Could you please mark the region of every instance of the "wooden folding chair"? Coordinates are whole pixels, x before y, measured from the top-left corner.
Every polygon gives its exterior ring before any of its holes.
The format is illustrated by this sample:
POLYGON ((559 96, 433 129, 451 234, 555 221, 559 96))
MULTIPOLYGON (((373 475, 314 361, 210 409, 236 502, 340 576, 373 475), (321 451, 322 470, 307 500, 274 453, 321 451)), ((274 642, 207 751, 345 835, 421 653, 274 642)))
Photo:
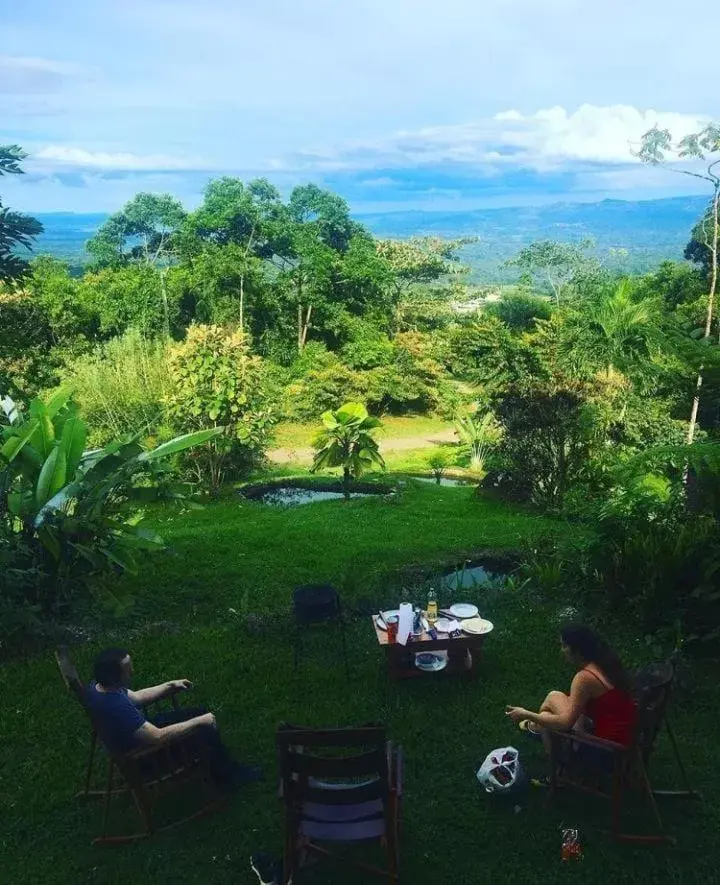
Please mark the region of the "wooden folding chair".
POLYGON ((394 885, 399 882, 399 835, 403 761, 401 749, 386 741, 384 728, 373 726, 351 729, 312 730, 284 725, 278 729, 277 735, 281 780, 281 795, 285 806, 284 885, 295 881, 303 852, 315 852, 325 857, 347 862, 394 885), (325 844, 350 844, 377 840, 385 850, 387 867, 383 868, 362 862, 354 862, 330 849, 325 844))
MULTIPOLYGON (((68 647, 64 645, 55 650, 55 658, 64 684, 86 713, 85 684, 81 679, 74 663, 71 658, 68 647)), ((105 797, 106 789, 97 789, 91 788, 98 741, 97 733, 91 721, 90 724, 90 746, 83 789, 76 794, 77 798, 105 797)), ((173 694, 170 699, 173 709, 179 709, 177 696, 173 694)), ((147 710, 156 705, 149 705, 143 709, 147 710)))
POLYGON ((550 742, 550 798, 555 798, 558 787, 569 786, 611 801, 611 833, 617 840, 642 843, 674 843, 674 838, 666 834, 656 800, 656 796, 701 797, 691 787, 667 713, 675 675, 673 661, 652 665, 635 676, 635 695, 638 706, 638 719, 633 743, 627 746, 601 739, 585 733, 548 731, 550 742), (663 724, 667 729, 685 789, 674 791, 653 789, 649 774, 650 759, 655 749, 663 724), (626 795, 630 790, 646 794, 658 831, 652 834, 638 834, 625 831, 622 824, 622 813, 626 795))

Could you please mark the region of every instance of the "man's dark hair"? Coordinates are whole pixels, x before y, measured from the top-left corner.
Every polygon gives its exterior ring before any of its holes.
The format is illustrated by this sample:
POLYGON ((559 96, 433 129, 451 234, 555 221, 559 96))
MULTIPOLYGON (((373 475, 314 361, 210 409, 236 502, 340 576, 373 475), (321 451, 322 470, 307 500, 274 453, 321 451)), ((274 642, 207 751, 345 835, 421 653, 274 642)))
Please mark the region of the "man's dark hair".
POLYGON ((122 685, 123 677, 122 661, 127 657, 129 653, 127 649, 115 647, 103 650, 96 658, 94 664, 94 677, 97 682, 104 686, 115 687, 122 685))

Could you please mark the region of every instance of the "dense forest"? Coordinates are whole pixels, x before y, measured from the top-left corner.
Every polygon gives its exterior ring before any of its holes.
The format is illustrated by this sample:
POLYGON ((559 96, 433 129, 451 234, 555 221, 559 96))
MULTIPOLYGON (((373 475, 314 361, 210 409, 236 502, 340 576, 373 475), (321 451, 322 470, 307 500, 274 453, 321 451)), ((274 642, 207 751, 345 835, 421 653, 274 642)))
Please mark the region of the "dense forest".
MULTIPOLYGON (((650 627, 717 638, 719 551, 716 442, 720 421, 720 329, 717 310, 718 181, 710 164, 720 148, 720 130, 710 127, 698 136, 694 155, 707 157, 712 204, 689 233, 685 259, 643 275, 628 275, 600 260, 590 243, 540 240, 520 250, 505 262, 518 282, 487 294, 471 284, 460 251, 469 242, 442 238, 378 239, 353 217, 342 197, 313 185, 297 186, 286 199, 266 179, 217 178, 208 184, 201 206, 189 212, 170 194, 140 193, 106 220, 86 244, 90 262, 78 276, 61 260, 41 255, 27 263, 19 250, 40 234, 40 223, 4 208, 0 217, 0 392, 4 397, 1 508, 3 566, 16 576, 14 590, 1 598, 8 611, 29 597, 47 611, 88 586, 104 571, 128 565, 118 548, 103 561, 92 544, 108 549, 107 525, 79 524, 80 509, 68 505, 76 488, 48 516, 48 504, 71 483, 69 438, 82 427, 82 440, 113 458, 130 458, 123 482, 132 479, 142 450, 170 453, 169 473, 215 494, 259 465, 281 419, 309 422, 347 402, 363 403, 371 415, 437 414, 457 423, 472 452, 488 451, 476 473, 482 492, 593 523, 595 541, 557 580, 589 584, 636 612, 650 627), (202 432, 184 452, 173 440, 202 432)), ((650 132, 645 143, 647 162, 662 162, 668 146, 663 133, 650 132)), ((18 148, 4 148, 0 172, 18 174, 23 156, 18 148)), ((126 505, 127 488, 117 484, 112 507, 126 505)))

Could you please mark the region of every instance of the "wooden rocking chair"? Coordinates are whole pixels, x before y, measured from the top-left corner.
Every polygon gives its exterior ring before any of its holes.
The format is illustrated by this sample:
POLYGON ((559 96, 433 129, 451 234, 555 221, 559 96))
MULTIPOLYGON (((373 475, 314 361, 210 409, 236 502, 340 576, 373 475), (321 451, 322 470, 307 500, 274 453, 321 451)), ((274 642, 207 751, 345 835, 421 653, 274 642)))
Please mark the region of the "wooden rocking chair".
POLYGON ((653 665, 635 675, 635 694, 638 705, 638 719, 634 741, 629 747, 582 733, 573 732, 547 731, 550 738, 550 799, 555 798, 558 787, 568 786, 611 801, 611 835, 621 841, 644 843, 675 843, 674 837, 666 834, 656 800, 657 796, 701 798, 699 793, 692 789, 679 750, 676 738, 667 714, 667 710, 675 677, 674 663, 670 661, 653 665), (649 774, 650 760, 663 726, 667 730, 685 789, 681 790, 653 790, 649 774), (645 835, 626 832, 622 825, 622 811, 626 794, 632 790, 645 793, 657 826, 657 833, 645 835))
MULTIPOLYGON (((135 841, 177 826, 210 813, 223 804, 226 797, 218 789, 211 776, 207 757, 202 747, 194 742, 191 735, 173 740, 156 747, 141 748, 121 755, 108 749, 108 742, 102 740, 102 723, 92 716, 85 703, 85 688, 66 647, 60 647, 55 655, 64 683, 78 701, 90 722, 91 737, 84 789, 77 794, 80 798, 105 798, 101 835, 93 840, 93 844, 118 844, 135 841), (206 802, 186 816, 159 827, 155 817, 155 805, 161 794, 177 788, 190 781, 197 781, 207 789, 206 802), (130 794, 144 826, 140 831, 127 835, 108 835, 108 827, 111 798, 120 794, 130 794), (107 756, 106 784, 103 789, 91 787, 98 743, 104 746, 107 756)), ((171 699, 174 709, 179 707, 174 694, 171 699)))
POLYGON ((400 802, 402 794, 402 750, 386 741, 384 728, 373 726, 351 729, 310 730, 285 725, 280 727, 277 734, 281 779, 281 793, 285 808, 284 885, 296 881, 302 854, 311 851, 332 859, 351 862, 347 856, 337 854, 320 843, 353 843, 379 840, 386 853, 387 869, 360 862, 353 863, 356 867, 376 876, 384 877, 390 885, 397 885, 399 878, 399 846, 400 802))
MULTIPOLYGON (((68 690, 77 701, 83 710, 87 714, 85 702, 85 684, 81 679, 75 665, 72 660, 67 646, 60 646, 55 652, 55 657, 63 682, 68 690)), ((82 799, 104 797, 107 791, 103 788, 92 788, 93 772, 98 742, 97 731, 90 720, 90 745, 83 789, 77 792, 76 797, 82 799)), ((177 695, 173 694, 170 699, 173 709, 179 709, 177 695)), ((149 705, 145 710, 150 710, 154 705, 149 705)))

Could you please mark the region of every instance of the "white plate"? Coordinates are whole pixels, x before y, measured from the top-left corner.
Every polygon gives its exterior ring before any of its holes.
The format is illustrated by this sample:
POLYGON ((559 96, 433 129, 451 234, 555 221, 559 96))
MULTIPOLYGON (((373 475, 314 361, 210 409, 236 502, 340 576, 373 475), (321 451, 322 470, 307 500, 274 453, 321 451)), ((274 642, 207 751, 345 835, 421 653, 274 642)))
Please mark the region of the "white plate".
POLYGON ((399 618, 399 610, 390 610, 382 612, 382 614, 384 621, 376 616, 375 619, 377 624, 380 629, 385 630, 387 629, 386 623, 388 618, 391 617, 399 618))
POLYGON ((471 619, 465 620, 462 624, 463 631, 471 635, 484 635, 490 632, 495 628, 491 621, 477 617, 471 619))
POLYGON ((460 628, 458 621, 449 619, 450 618, 442 617, 435 622, 435 629, 440 633, 449 633, 451 630, 460 628))
POLYGON ((470 604, 463 604, 461 603, 452 605, 449 610, 453 617, 461 619, 474 618, 478 616, 479 612, 477 606, 470 604))
POLYGON ((447 654, 426 652, 416 654, 415 659, 415 666, 419 669, 425 672, 438 672, 444 669, 448 664, 447 654))

